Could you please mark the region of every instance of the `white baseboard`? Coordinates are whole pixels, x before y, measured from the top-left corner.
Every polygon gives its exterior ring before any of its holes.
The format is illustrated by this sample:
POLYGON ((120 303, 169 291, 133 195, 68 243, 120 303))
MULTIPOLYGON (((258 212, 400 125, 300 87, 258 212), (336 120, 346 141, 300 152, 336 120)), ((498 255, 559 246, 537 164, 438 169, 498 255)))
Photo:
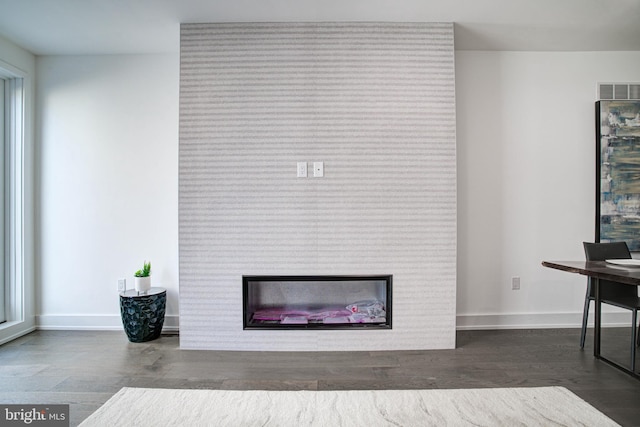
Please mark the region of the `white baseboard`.
MULTIPOLYGON (((582 322, 582 313, 531 313, 527 314, 495 314, 457 315, 457 330, 487 330, 510 329, 532 329, 573 328, 581 328, 582 322)), ((602 327, 622 327, 629 326, 631 321, 631 311, 625 311, 623 312, 608 312, 602 314, 602 327)), ((589 327, 593 326, 594 313, 592 309, 589 314, 589 327)))
MULTIPOLYGON (((581 328, 582 313, 537 313, 533 314, 493 314, 457 315, 456 330, 488 330, 511 329, 540 329, 563 328, 581 328)), ((119 315, 41 315, 36 317, 36 328, 42 330, 122 330, 122 322, 119 315)), ((629 326, 631 319, 630 312, 608 312, 603 314, 603 327, 622 327, 629 326)), ((179 332, 179 315, 166 315, 163 330, 167 332, 179 332)), ((593 326, 593 310, 589 315, 590 326, 593 326)))
MULTIPOLYGON (((40 330, 122 330, 123 327, 120 315, 40 315, 36 317, 36 327, 40 330)), ((179 315, 166 315, 163 326, 163 332, 177 332, 179 329, 179 315)))

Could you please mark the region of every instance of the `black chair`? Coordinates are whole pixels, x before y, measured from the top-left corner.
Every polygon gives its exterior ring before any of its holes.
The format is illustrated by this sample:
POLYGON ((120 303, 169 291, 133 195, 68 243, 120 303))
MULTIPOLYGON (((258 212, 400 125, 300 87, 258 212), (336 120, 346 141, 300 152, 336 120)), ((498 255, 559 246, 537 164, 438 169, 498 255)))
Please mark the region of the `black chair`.
MULTIPOLYGON (((627 309, 632 311, 632 370, 634 369, 635 363, 635 347, 640 344, 640 332, 637 327, 637 314, 640 309, 640 300, 637 287, 604 280, 600 280, 600 290, 601 302, 627 309)), ((583 242, 586 259, 588 261, 603 261, 609 259, 632 259, 631 254, 625 242, 600 243, 595 243, 583 242)), ((588 282, 584 308, 580 347, 584 348, 586 334, 588 315, 591 300, 595 300, 595 288, 592 284, 592 279, 589 277, 588 282)))

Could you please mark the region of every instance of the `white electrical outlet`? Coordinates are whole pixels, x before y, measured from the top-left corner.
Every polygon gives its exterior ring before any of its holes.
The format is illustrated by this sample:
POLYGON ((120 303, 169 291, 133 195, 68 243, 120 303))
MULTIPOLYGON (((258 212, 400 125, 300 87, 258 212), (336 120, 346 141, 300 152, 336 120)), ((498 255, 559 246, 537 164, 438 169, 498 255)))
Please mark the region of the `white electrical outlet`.
POLYGON ((122 292, 126 291, 126 280, 125 278, 121 278, 119 279, 118 280, 118 292, 122 292))
POLYGON ((520 277, 512 277, 512 290, 520 290, 520 277))

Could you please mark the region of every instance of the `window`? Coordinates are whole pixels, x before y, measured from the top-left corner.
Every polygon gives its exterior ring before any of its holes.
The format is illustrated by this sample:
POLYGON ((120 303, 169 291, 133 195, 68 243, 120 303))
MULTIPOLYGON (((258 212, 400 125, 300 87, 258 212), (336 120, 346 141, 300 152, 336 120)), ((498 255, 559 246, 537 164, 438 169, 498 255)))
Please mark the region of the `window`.
MULTIPOLYGON (((8 288, 5 284, 4 251, 5 244, 4 231, 4 225, 0 229, 0 323, 6 322, 7 319, 6 314, 7 311, 5 305, 7 300, 6 295, 8 288)), ((3 143, 5 139, 5 85, 7 84, 7 80, 3 78, 0 81, 0 137, 3 143)), ((5 159, 4 150, 0 150, 0 178, 4 176, 4 161, 5 159)), ((0 200, 4 201, 4 179, 0 179, 0 200)), ((4 208, 0 206, 0 224, 4 224, 4 208)), ((0 144, 3 148, 5 144, 0 144)))
POLYGON ((0 151, 0 327, 13 322, 20 322, 24 319, 23 306, 23 258, 22 254, 23 242, 23 157, 24 135, 24 85, 23 78, 0 67, 0 136, 1 140, 0 151))

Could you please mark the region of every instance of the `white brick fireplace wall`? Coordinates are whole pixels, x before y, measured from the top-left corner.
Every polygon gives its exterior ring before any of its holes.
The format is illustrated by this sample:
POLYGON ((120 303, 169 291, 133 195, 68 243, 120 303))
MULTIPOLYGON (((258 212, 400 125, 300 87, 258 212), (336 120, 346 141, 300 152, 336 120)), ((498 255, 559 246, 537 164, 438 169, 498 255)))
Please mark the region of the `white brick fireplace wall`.
POLYGON ((456 164, 453 24, 447 23, 260 23, 252 24, 182 24, 181 37, 179 192, 180 342, 184 349, 263 350, 373 350, 454 348, 455 342, 456 284, 456 164), (342 275, 393 274, 393 328, 389 330, 242 330, 242 279, 242 275, 342 275), (309 178, 296 178, 296 162, 309 162, 309 178), (311 164, 324 161, 324 178, 313 178, 311 164))

